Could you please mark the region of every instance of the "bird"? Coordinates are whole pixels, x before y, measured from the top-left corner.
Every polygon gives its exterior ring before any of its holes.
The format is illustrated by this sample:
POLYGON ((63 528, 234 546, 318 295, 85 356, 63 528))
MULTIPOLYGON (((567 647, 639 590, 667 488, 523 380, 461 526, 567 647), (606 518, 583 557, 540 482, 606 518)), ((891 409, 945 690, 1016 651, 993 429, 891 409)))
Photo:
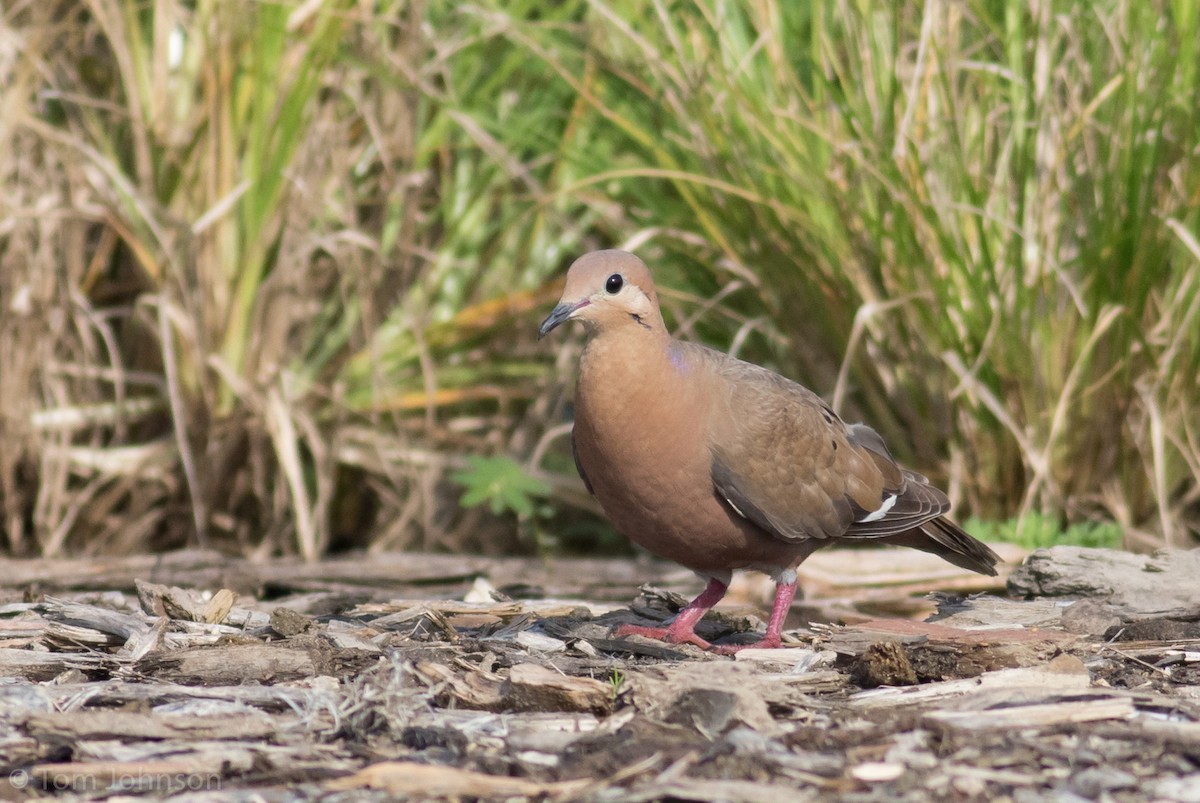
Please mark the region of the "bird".
POLYGON ((621 250, 598 250, 581 256, 569 267, 561 299, 538 328, 539 340, 568 320, 582 323, 587 337, 579 359, 571 443, 576 467, 585 485, 617 530, 653 554, 684 566, 706 581, 706 587, 664 628, 624 625, 616 629, 615 637, 637 635, 729 653, 748 647, 782 647, 781 633, 797 588, 797 567, 818 548, 834 544, 873 542, 906 546, 932 553, 960 567, 994 577, 999 556, 947 518, 949 498, 921 475, 896 463, 878 432, 861 423, 847 424, 817 393, 768 369, 696 343, 675 339, 666 327, 650 270, 638 256, 621 250), (735 570, 763 571, 777 584, 772 610, 763 638, 753 644, 713 645, 696 634, 695 626, 725 594, 735 570))

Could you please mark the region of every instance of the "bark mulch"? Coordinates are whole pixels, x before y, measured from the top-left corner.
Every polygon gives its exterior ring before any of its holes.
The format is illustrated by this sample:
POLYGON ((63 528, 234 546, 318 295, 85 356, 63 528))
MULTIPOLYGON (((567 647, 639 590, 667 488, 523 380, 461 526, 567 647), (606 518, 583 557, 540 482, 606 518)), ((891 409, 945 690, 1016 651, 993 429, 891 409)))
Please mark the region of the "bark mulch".
MULTIPOLYGON (((405 554, 364 556, 308 565, 284 561, 252 563, 196 551, 115 560, 0 562, 0 798, 119 799, 144 795, 185 800, 535 800, 630 801, 1163 800, 1200 802, 1200 551, 1150 556, 1062 547, 1036 552, 998 584, 899 552, 827 552, 809 560, 787 648, 718 657, 689 647, 610 635, 615 624, 667 619, 699 586, 684 572, 646 561, 564 560, 553 562, 405 554)), ((734 589, 737 600, 704 620, 700 634, 716 641, 749 638, 768 589, 751 578, 734 589)))

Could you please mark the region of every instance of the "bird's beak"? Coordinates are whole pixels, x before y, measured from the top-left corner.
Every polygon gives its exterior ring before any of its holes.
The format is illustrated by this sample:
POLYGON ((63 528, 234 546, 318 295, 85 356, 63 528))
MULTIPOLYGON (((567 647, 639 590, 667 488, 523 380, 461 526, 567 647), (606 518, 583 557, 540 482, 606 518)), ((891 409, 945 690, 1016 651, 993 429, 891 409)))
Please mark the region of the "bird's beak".
POLYGON ((548 317, 541 324, 538 331, 539 340, 563 322, 571 318, 576 311, 589 304, 589 300, 585 298, 573 303, 562 302, 555 306, 548 317))

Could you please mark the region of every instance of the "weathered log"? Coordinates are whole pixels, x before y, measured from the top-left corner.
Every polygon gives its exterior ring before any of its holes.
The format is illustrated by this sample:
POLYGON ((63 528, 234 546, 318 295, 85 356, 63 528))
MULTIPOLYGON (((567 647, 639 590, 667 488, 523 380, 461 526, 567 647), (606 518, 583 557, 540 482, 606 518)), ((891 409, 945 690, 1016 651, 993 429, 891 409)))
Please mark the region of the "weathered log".
POLYGON ((1009 578, 1009 592, 1025 596, 1090 598, 1104 600, 1124 616, 1159 616, 1198 617, 1200 613, 1200 550, 1162 550, 1150 556, 1113 550, 1061 546, 1034 551, 1009 578))

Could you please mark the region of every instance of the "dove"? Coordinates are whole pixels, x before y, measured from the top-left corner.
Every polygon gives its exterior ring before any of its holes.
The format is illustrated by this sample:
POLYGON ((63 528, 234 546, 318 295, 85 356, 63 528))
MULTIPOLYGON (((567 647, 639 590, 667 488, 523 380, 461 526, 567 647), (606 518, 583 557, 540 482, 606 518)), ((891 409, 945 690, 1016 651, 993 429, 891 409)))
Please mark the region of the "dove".
POLYGON ((615 636, 639 635, 729 653, 748 646, 777 648, 797 587, 797 567, 816 550, 829 545, 870 542, 907 546, 935 554, 955 565, 991 576, 1000 557, 947 518, 949 499, 922 475, 896 464, 880 435, 864 424, 848 424, 815 392, 768 369, 694 343, 674 339, 666 328, 649 268, 637 256, 620 250, 601 250, 582 256, 570 266, 561 299, 538 329, 540 338, 570 320, 586 329, 575 394, 572 450, 582 480, 617 530, 653 554, 686 567, 707 581, 705 589, 664 628, 624 625, 615 636), (694 627, 725 594, 734 570, 762 571, 774 580, 777 592, 763 639, 752 645, 712 645, 697 635, 694 627))

